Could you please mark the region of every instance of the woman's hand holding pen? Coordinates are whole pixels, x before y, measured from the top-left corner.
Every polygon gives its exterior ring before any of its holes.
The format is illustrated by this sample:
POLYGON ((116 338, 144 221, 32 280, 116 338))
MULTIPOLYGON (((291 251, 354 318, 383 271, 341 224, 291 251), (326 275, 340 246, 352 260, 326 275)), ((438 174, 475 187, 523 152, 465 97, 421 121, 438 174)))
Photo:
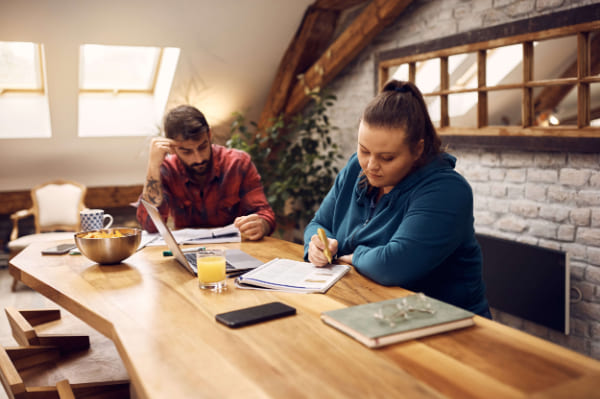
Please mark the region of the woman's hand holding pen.
MULTIPOLYGON (((309 245, 308 256, 308 260, 316 266, 324 266, 330 263, 324 253, 325 245, 316 233, 311 238, 309 245)), ((328 247, 333 257, 336 254, 338 249, 338 241, 332 238, 328 238, 328 247)))

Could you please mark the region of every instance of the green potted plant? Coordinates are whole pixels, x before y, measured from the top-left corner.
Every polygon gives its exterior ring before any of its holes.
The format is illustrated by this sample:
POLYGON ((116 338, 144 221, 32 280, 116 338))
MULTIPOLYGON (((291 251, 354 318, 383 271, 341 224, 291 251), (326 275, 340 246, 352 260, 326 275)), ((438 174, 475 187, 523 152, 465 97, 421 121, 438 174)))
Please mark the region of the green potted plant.
POLYGON ((331 137, 331 131, 338 129, 331 125, 326 111, 334 104, 336 96, 316 90, 308 93, 312 101, 304 111, 288 120, 281 114, 265 129, 259 129, 255 122, 247 122, 242 114, 237 113, 231 127, 231 137, 227 142, 228 147, 240 149, 249 153, 262 178, 266 196, 276 215, 279 235, 290 240, 301 241, 304 228, 311 219, 330 188, 339 170, 337 166, 338 160, 342 158, 338 147, 331 137))

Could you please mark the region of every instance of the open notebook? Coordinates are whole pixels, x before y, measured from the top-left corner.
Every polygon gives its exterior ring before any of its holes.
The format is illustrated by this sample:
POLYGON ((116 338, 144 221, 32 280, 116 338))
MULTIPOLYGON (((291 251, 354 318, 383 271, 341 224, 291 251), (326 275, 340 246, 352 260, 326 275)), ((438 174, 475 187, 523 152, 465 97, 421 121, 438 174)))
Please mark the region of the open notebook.
MULTIPOLYGON (((162 219, 158 210, 155 206, 142 199, 141 202, 146 209, 161 236, 177 261, 180 264, 193 275, 197 275, 196 257, 196 253, 184 253, 179 246, 171 231, 162 219)), ((226 249, 226 259, 227 263, 226 268, 227 273, 253 269, 264 263, 240 250, 236 249, 226 249)))

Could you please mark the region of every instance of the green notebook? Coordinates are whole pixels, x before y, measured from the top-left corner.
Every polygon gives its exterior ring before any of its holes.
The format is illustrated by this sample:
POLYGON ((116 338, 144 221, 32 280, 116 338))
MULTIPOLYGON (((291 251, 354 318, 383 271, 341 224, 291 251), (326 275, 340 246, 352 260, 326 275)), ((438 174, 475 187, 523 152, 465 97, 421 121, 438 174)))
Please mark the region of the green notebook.
POLYGON ((349 335, 370 348, 375 348, 407 340, 470 326, 474 324, 473 318, 474 313, 426 296, 421 293, 405 297, 344 308, 321 313, 321 319, 326 323, 349 335))

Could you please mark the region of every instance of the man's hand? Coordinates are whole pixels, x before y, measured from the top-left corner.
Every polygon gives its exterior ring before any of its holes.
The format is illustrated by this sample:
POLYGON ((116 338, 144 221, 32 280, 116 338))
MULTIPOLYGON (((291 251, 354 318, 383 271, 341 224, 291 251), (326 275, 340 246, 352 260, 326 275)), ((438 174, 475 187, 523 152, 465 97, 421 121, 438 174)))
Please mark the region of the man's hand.
POLYGON ((175 141, 164 137, 156 137, 151 140, 149 154, 148 169, 159 169, 165 156, 170 153, 174 153, 173 148, 175 141))
POLYGON ((238 228, 243 238, 250 240, 258 240, 265 236, 270 230, 270 226, 267 221, 263 219, 256 214, 249 214, 251 215, 243 216, 239 217, 234 220, 234 226, 238 228))

